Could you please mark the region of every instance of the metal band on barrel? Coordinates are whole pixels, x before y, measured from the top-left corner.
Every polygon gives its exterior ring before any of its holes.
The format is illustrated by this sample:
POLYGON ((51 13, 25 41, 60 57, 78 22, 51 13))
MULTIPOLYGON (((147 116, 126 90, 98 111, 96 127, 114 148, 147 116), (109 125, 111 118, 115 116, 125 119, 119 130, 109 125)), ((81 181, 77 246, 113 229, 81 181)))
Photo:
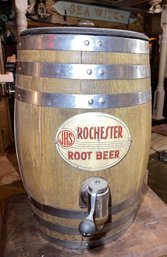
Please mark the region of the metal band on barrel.
POLYGON ((18 101, 39 106, 49 107, 56 108, 77 108, 92 109, 103 108, 101 109, 110 108, 117 108, 134 106, 146 103, 151 101, 151 90, 145 91, 137 92, 121 94, 109 94, 111 95, 102 94, 95 95, 89 94, 64 94, 52 93, 33 91, 23 89, 16 87, 15 92, 15 96, 18 101))
MULTIPOLYGON (((55 231, 59 233, 71 235, 80 235, 78 228, 78 227, 63 226, 44 219, 40 217, 35 213, 34 212, 34 217, 37 223, 37 226, 42 226, 47 228, 51 230, 51 231, 55 231)), ((135 216, 136 209, 135 209, 122 218, 113 222, 108 223, 104 224, 104 226, 102 230, 97 233, 98 235, 102 233, 105 233, 114 229, 120 226, 121 226, 127 222, 135 216)))
MULTIPOLYGON (((40 203, 31 197, 30 196, 28 197, 32 205, 39 210, 50 215, 59 217, 63 218, 72 219, 84 219, 88 214, 87 212, 83 211, 71 210, 67 210, 61 209, 46 205, 40 203)), ((114 205, 111 207, 109 207, 109 215, 113 215, 127 208, 128 208, 134 204, 138 201, 139 196, 140 192, 136 193, 124 201, 116 205, 114 205)))
POLYGON ((84 51, 107 52, 113 52, 130 53, 149 54, 148 42, 143 40, 138 39, 118 37, 103 36, 85 35, 81 35, 55 34, 33 35, 25 37, 21 37, 18 46, 18 50, 50 50, 73 51, 84 51))
POLYGON ((22 75, 40 77, 51 78, 74 79, 84 80, 88 79, 93 80, 126 80, 135 79, 150 78, 150 65, 134 65, 116 64, 112 65, 80 64, 54 63, 50 62, 27 62, 17 61, 17 74, 22 75))
POLYGON ((51 236, 47 234, 40 229, 39 230, 42 236, 49 241, 57 245, 61 245, 60 246, 72 249, 88 249, 93 248, 98 246, 102 246, 115 240, 125 233, 125 232, 133 221, 133 219, 132 219, 116 233, 111 236, 105 237, 105 236, 97 240, 77 241, 72 241, 62 240, 51 236))

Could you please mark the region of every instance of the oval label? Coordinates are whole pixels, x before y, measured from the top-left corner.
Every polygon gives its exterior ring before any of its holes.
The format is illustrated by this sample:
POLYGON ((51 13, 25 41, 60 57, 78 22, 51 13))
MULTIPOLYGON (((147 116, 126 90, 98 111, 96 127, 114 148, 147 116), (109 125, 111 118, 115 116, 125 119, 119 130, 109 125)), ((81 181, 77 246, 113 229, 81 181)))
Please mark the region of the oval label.
POLYGON ((55 142, 58 151, 62 158, 67 162, 76 168, 90 171, 94 171, 103 170, 113 166, 117 164, 124 158, 128 151, 130 147, 131 142, 131 138, 129 130, 125 123, 119 119, 111 115, 104 113, 91 112, 77 115, 65 121, 58 130, 56 135, 55 142))

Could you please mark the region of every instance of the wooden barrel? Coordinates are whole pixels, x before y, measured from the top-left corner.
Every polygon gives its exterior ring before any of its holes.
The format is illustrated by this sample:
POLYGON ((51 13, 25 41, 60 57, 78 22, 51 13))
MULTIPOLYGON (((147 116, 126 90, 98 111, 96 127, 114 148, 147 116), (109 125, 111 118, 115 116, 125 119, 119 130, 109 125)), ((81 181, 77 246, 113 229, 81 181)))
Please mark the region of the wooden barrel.
POLYGON ((147 168, 147 164, 149 153, 151 125, 151 101, 148 40, 143 34, 127 31, 92 28, 85 28, 64 27, 60 28, 38 28, 26 30, 21 34, 17 56, 17 76, 15 118, 15 138, 19 164, 23 182, 34 210, 34 215, 42 235, 49 240, 61 246, 76 249, 88 248, 106 244, 122 235, 133 221, 147 168), (80 190, 85 181, 92 177, 100 177, 107 181, 110 194, 110 199, 108 208, 109 216, 102 230, 97 231, 95 235, 90 238, 82 238, 78 230, 79 223, 87 214, 87 207, 80 204, 80 190))

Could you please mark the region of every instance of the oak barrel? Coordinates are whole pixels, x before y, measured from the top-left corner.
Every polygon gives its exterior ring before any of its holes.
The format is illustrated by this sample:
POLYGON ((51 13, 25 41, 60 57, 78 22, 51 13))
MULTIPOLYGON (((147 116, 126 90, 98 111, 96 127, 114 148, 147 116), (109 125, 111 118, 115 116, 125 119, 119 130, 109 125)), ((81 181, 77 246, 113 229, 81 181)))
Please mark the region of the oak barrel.
POLYGON ((134 219, 147 167, 150 143, 151 125, 151 100, 148 38, 139 32, 92 28, 58 27, 56 28, 37 28, 27 30, 21 33, 17 56, 17 72, 15 118, 15 139, 19 165, 23 182, 33 208, 35 218, 38 224, 41 234, 50 241, 67 248, 80 249, 94 247, 108 243, 123 234, 134 219), (84 182, 91 177, 99 177, 107 181, 109 190, 110 200, 107 208, 109 215, 102 230, 98 230, 91 238, 83 238, 78 231, 79 222, 87 215, 87 207, 82 205, 80 198, 80 190, 84 182))

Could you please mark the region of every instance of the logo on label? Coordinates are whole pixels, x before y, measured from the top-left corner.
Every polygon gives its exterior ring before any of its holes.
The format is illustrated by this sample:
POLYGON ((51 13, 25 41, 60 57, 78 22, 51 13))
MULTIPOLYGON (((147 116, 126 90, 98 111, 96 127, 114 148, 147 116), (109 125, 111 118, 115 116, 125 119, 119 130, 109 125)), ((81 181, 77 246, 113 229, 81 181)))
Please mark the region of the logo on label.
POLYGON ((75 142, 75 136, 72 131, 68 130, 61 130, 58 135, 57 138, 57 143, 61 145, 63 147, 71 147, 75 142))
POLYGON ((92 112, 90 113, 85 113, 77 115, 65 121, 58 130, 57 132, 55 141, 58 152, 65 161, 79 169, 94 171, 106 169, 115 165, 123 159, 127 153, 130 147, 131 142, 131 138, 129 130, 125 123, 119 119, 111 115, 103 113, 92 112))

